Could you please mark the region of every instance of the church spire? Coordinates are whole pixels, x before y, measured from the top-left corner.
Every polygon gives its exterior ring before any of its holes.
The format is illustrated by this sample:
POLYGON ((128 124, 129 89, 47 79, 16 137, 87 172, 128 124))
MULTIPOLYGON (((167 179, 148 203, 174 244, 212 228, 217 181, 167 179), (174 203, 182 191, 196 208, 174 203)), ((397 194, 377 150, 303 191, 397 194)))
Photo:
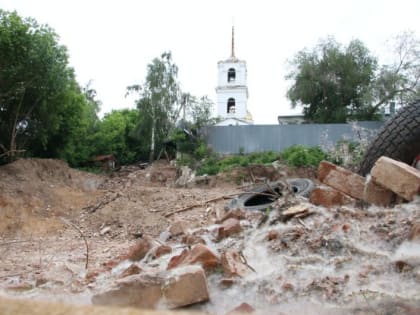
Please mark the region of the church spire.
POLYGON ((231 58, 235 58, 234 45, 234 27, 232 24, 232 32, 231 47, 231 58))

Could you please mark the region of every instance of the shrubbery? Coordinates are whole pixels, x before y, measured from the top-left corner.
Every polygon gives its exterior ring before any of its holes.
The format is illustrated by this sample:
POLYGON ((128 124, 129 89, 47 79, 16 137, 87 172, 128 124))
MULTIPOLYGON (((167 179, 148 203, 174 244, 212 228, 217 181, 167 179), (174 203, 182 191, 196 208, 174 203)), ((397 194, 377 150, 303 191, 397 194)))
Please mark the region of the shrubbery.
POLYGON ((281 154, 281 158, 286 161, 288 165, 296 167, 301 166, 317 166, 322 160, 326 160, 328 157, 328 155, 318 147, 306 147, 302 145, 294 145, 284 150, 281 154))
POLYGON ((202 174, 212 175, 237 167, 245 167, 252 164, 268 164, 274 161, 279 159, 279 154, 275 152, 271 151, 266 151, 268 152, 255 153, 244 155, 245 154, 228 156, 223 158, 214 154, 202 160, 201 164, 197 170, 197 175, 204 175, 202 174))
POLYGON ((349 142, 343 141, 336 144, 332 150, 325 151, 317 146, 309 147, 302 145, 295 145, 285 149, 280 153, 271 151, 246 154, 242 152, 236 155, 227 156, 223 157, 208 151, 204 143, 201 143, 199 147, 191 151, 194 153, 177 160, 178 165, 188 165, 196 170, 197 175, 214 175, 231 169, 237 167, 245 167, 252 164, 269 164, 277 160, 283 161, 288 165, 292 167, 317 167, 322 160, 326 160, 334 163, 340 165, 348 166, 349 164, 353 164, 360 159, 363 154, 362 145, 356 142, 349 142))

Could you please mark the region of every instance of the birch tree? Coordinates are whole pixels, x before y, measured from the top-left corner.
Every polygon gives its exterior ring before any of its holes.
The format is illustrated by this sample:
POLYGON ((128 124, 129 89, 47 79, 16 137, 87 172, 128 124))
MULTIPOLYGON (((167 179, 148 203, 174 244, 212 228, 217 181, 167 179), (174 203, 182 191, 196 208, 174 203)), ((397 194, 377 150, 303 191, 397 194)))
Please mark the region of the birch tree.
POLYGON ((143 125, 140 129, 144 131, 138 136, 149 136, 150 146, 149 160, 153 161, 155 156, 157 145, 162 143, 172 129, 179 117, 179 96, 180 92, 177 78, 178 72, 178 67, 172 61, 172 57, 170 52, 165 52, 159 58, 155 58, 147 67, 147 73, 144 86, 136 85, 128 87, 128 92, 137 92, 140 97, 137 101, 137 107, 141 112, 143 119, 142 123, 150 128, 145 129, 143 125))

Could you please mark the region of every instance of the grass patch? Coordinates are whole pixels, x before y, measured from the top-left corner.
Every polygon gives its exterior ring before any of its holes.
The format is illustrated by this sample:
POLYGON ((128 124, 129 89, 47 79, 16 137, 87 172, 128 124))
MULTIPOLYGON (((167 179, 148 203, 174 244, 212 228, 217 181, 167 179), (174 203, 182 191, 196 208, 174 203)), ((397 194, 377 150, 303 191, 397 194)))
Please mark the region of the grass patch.
POLYGON ((245 167, 252 164, 268 164, 274 161, 279 159, 280 154, 272 151, 268 151, 266 152, 253 153, 245 155, 243 154, 224 157, 220 157, 216 155, 213 155, 202 160, 201 164, 197 170, 197 175, 215 175, 221 172, 229 170, 236 167, 245 167))
POLYGON ((327 160, 328 156, 321 148, 316 146, 314 147, 308 147, 301 145, 294 145, 284 150, 281 154, 281 158, 286 161, 289 166, 297 167, 302 166, 317 166, 323 160, 327 160))

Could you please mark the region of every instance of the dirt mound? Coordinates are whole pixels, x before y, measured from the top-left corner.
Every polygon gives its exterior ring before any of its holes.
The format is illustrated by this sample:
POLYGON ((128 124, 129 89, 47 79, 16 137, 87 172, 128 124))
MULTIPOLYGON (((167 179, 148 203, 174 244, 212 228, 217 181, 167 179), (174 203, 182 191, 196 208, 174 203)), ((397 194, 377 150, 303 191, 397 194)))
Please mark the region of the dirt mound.
POLYGON ((0 167, 0 235, 21 234, 43 234, 61 227, 57 216, 71 216, 73 209, 82 207, 89 203, 98 194, 97 187, 104 181, 100 176, 72 169, 64 161, 49 159, 21 159, 7 165, 0 167))
POLYGON ((100 181, 100 177, 70 168, 66 162, 60 160, 48 159, 20 159, 16 161, 0 168, 0 186, 2 189, 11 191, 15 190, 17 184, 25 183, 30 183, 35 186, 38 186, 46 183, 60 185, 75 187, 85 190, 92 190, 96 189, 100 181))

